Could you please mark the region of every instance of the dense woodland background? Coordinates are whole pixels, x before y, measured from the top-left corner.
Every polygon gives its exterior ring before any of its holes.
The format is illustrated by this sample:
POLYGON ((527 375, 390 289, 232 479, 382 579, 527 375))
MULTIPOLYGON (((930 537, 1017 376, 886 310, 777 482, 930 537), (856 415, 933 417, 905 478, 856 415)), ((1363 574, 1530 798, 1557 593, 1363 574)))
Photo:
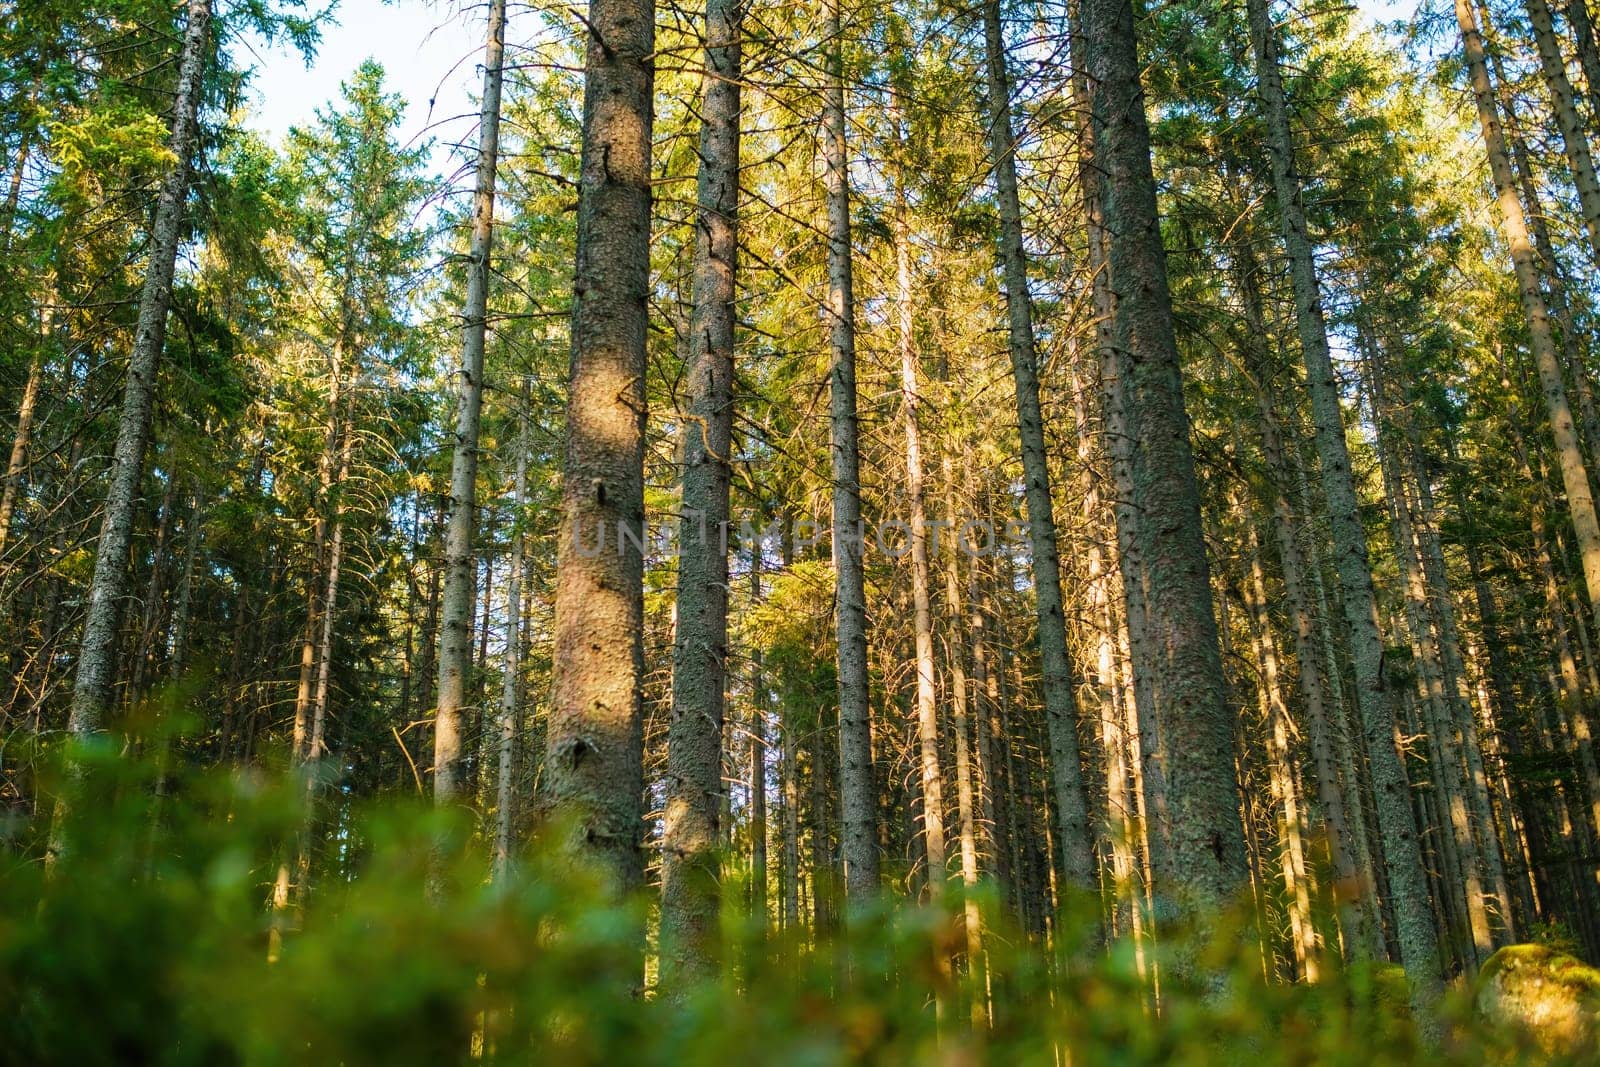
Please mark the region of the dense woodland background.
MULTIPOLYGON (((1600 960, 1600 691, 1597 344, 1600 333, 1600 46, 1584 0, 1426 0, 1409 21, 1379 28, 1344 4, 811 0, 484 6, 482 118, 448 183, 400 136, 402 72, 363 64, 309 124, 267 144, 240 112, 254 41, 287 38, 310 54, 327 13, 283 0, 13 0, 0 6, 0 396, 11 443, 0 502, 0 795, 12 915, 0 925, 8 988, 34 1005, 32 1041, 84 1039, 45 1023, 56 956, 107 951, 43 938, 82 907, 107 930, 176 923, 224 824, 238 828, 235 893, 267 967, 226 996, 323 989, 294 967, 404 913, 416 953, 443 953, 441 1056, 515 1054, 508 1007, 482 1006, 495 947, 583 915, 571 900, 507 927, 460 903, 476 884, 640 891, 603 940, 621 984, 667 1004, 708 982, 904 998, 948 1043, 956 1031, 1073 1045, 1017 1005, 1090 1003, 1082 960, 1109 959, 1140 1019, 1179 1025, 1184 988, 1214 1008, 1224 973, 1273 989, 1403 966, 1409 989, 1381 1001, 1435 1040, 1441 993, 1517 942, 1600 960), (970 518, 1016 533, 995 552, 966 552, 953 531, 970 518), (390 869, 396 814, 439 835, 390 869), (282 801, 259 826, 243 793, 282 801), (753 549, 740 524, 783 531, 753 549)), ((332 1025, 306 1033, 325 1061, 379 1058, 384 1038, 332 1025)), ((575 1054, 598 999, 553 1009, 545 1036, 575 1054)), ((841 1021, 852 1055, 897 1032, 841 1021)), ((617 1007, 593 1025, 658 1047, 617 1007)), ((556 961, 527 997, 570 998, 556 961)), ((1388 1032, 1346 1017, 1348 1053, 1388 1032)))

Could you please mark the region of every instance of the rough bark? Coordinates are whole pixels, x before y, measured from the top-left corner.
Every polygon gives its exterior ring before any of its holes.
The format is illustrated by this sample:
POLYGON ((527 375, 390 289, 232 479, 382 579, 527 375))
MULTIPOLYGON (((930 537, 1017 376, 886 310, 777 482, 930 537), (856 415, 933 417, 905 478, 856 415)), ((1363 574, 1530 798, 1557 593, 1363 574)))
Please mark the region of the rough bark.
POLYGON ((1110 237, 1109 280, 1116 301, 1112 346, 1124 356, 1132 442, 1133 504, 1141 510, 1140 537, 1147 592, 1147 618, 1159 650, 1152 675, 1159 728, 1165 750, 1174 890, 1201 922, 1248 889, 1248 873, 1234 770, 1232 721, 1228 710, 1191 447, 1156 199, 1132 5, 1128 0, 1087 0, 1083 5, 1083 33, 1094 46, 1089 72, 1094 84, 1095 149, 1102 170, 1106 225, 1110 237))
POLYGON ((710 0, 705 13, 707 71, 703 77, 688 377, 689 405, 684 433, 677 613, 667 760, 661 915, 663 983, 675 993, 715 972, 720 873, 717 848, 722 832, 722 772, 727 650, 728 557, 727 534, 732 441, 739 146, 742 0, 710 0))
POLYGON ((1129 743, 1138 750, 1133 771, 1146 847, 1146 873, 1153 904, 1153 886, 1172 882, 1173 872, 1164 756, 1155 711, 1144 571, 1141 554, 1138 510, 1133 504, 1132 452, 1133 446, 1124 355, 1113 342, 1116 297, 1111 287, 1103 190, 1103 173, 1097 157, 1097 133, 1094 122, 1095 86, 1088 74, 1090 52, 1082 27, 1081 4, 1073 38, 1073 96, 1078 118, 1079 160, 1078 182, 1084 209, 1103 427, 1114 491, 1112 513, 1117 549, 1115 558, 1121 581, 1129 711, 1134 721, 1129 743))
POLYGON ((586 21, 585 85, 572 329, 555 610, 552 695, 547 737, 546 778, 551 808, 567 818, 570 850, 602 869, 615 889, 632 890, 642 879, 641 853, 643 626, 643 471, 650 206, 654 16, 653 0, 591 0, 586 21))
POLYGON ((112 697, 118 616, 129 578, 128 555, 155 399, 157 370, 163 347, 183 211, 189 185, 212 13, 210 0, 189 0, 168 146, 174 161, 161 182, 150 232, 149 250, 99 538, 74 683, 68 730, 80 737, 100 731, 112 697))
POLYGON ((841 846, 846 894, 851 902, 864 902, 878 893, 879 862, 875 828, 876 802, 872 764, 860 487, 859 422, 857 410, 855 322, 841 10, 839 0, 828 0, 823 29, 827 78, 823 106, 823 152, 828 234, 828 287, 827 304, 831 357, 830 442, 832 489, 832 547, 836 578, 836 618, 839 718, 841 846))

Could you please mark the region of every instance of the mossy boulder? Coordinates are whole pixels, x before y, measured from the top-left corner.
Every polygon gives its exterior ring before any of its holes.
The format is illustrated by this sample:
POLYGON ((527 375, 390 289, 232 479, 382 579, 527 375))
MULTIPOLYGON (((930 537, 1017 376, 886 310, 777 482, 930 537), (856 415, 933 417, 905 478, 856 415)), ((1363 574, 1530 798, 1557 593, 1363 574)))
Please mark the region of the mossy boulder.
POLYGON ((1589 1058, 1600 1055, 1600 971, 1572 957, 1542 945, 1526 944, 1503 947, 1487 960, 1479 973, 1474 1003, 1478 1014, 1491 1024, 1514 1031, 1550 1056, 1589 1058))

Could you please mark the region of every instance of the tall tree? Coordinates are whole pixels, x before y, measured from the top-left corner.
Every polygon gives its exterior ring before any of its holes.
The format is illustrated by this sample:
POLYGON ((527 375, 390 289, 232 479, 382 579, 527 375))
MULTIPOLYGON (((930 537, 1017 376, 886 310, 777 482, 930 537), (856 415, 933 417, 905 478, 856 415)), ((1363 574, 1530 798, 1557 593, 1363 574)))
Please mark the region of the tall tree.
POLYGON ((722 834, 723 742, 728 644, 728 526, 733 437, 741 102, 742 0, 709 0, 705 14, 706 70, 702 79, 692 309, 690 324, 689 408, 684 428, 680 549, 663 842, 662 929, 663 982, 678 991, 714 972, 720 900, 717 851, 722 834))
POLYGON ((554 810, 570 819, 570 845, 576 854, 598 865, 617 889, 633 889, 642 879, 640 807, 642 790, 643 572, 645 377, 651 207, 650 175, 655 26, 653 0, 591 0, 586 21, 584 106, 570 361, 556 588, 552 696, 547 734, 546 783, 554 810))
POLYGON ((1546 0, 1524 0, 1544 78, 1564 150, 1578 195, 1580 208, 1589 239, 1589 255, 1592 262, 1600 267, 1600 181, 1597 176, 1589 139, 1590 133, 1578 111, 1575 92, 1567 73, 1567 64, 1556 34, 1553 14, 1546 0))
POLYGON ((826 314, 830 328, 830 438, 832 509, 832 548, 836 577, 836 621, 839 716, 841 837, 846 893, 852 902, 866 902, 878 892, 879 870, 869 695, 861 497, 859 416, 857 410, 855 312, 851 216, 846 125, 842 0, 826 0, 822 33, 826 74, 823 96, 822 134, 828 245, 826 314))
POLYGON ((1133 9, 1129 0, 1085 0, 1082 6, 1083 32, 1091 48, 1096 161, 1102 173, 1106 227, 1109 234, 1109 283, 1116 301, 1112 343, 1123 361, 1132 447, 1133 505, 1138 511, 1148 624, 1155 630, 1155 664, 1150 674, 1166 763, 1174 883, 1170 887, 1202 922, 1246 889, 1248 876, 1233 753, 1233 728, 1228 709, 1182 382, 1152 165, 1133 9))
POLYGON ((515 759, 521 718, 519 700, 521 694, 523 586, 525 532, 523 512, 528 498, 529 434, 529 386, 525 378, 520 387, 517 407, 513 491, 514 514, 510 539, 511 548, 505 594, 505 629, 502 685, 496 717, 497 751, 497 778, 493 859, 497 875, 503 879, 511 862, 513 817, 516 804, 515 759))
POLYGON ((474 541, 477 513, 477 477, 494 217, 506 13, 505 0, 490 0, 483 64, 484 76, 476 173, 467 264, 467 287, 463 316, 456 427, 453 440, 444 578, 439 631, 438 684, 434 737, 434 798, 439 803, 451 803, 460 789, 461 722, 472 658, 472 611, 478 571, 474 541))
POLYGON ((1257 74, 1257 90, 1267 127, 1267 144, 1282 237, 1289 260, 1297 330, 1311 403, 1317 453, 1356 680, 1356 692, 1401 954, 1419 1016, 1430 1009, 1440 993, 1432 910, 1409 788, 1396 744, 1394 717, 1386 680, 1370 562, 1356 494, 1338 382, 1331 358, 1320 288, 1309 232, 1279 62, 1279 48, 1267 0, 1248 0, 1248 14, 1257 74))
POLYGON ((1523 204, 1520 200, 1484 52, 1482 38, 1470 0, 1457 0, 1455 7, 1469 79, 1474 96, 1503 233, 1509 247, 1541 391, 1556 449, 1556 458, 1567 497, 1568 509, 1577 538, 1579 555, 1591 604, 1600 604, 1600 523, 1590 485, 1590 473, 1568 399, 1562 370, 1523 204))
POLYGON ((175 266, 196 143, 202 85, 210 53, 209 31, 212 15, 210 0, 189 0, 168 143, 171 159, 159 189, 149 235, 149 250, 139 302, 138 322, 126 375, 120 418, 77 664, 69 728, 75 735, 98 733, 110 706, 115 674, 115 652, 118 618, 129 580, 128 556, 156 392, 156 376, 165 340, 175 266))
POLYGON ((1062 599, 1060 557, 1038 379, 1037 359, 1016 166, 1009 79, 999 0, 986 0, 983 6, 989 143, 999 210, 999 249, 1005 289, 1008 346, 1013 377, 1038 622, 1037 627, 1055 809, 1060 830, 1059 863, 1070 885, 1079 892, 1093 891, 1097 884, 1078 729, 1077 688, 1067 650, 1066 622, 1062 599))

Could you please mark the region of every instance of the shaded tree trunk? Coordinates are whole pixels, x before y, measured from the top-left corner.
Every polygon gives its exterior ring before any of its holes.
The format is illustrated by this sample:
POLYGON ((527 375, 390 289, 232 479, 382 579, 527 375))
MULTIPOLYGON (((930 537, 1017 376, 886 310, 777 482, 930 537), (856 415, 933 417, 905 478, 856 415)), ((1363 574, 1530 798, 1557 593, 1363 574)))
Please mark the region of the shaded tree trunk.
POLYGON ((1319 461, 1356 680, 1356 691, 1401 953, 1418 1019, 1425 1019, 1441 993, 1429 896, 1409 790, 1395 739, 1394 718, 1387 689, 1369 557, 1354 484, 1337 379, 1330 356, 1319 283, 1305 214, 1278 58, 1278 47, 1267 0, 1249 0, 1249 18, 1283 240, 1289 257, 1294 294, 1297 330, 1305 364, 1319 461))
POLYGON ((1029 293, 1011 114, 1010 87, 999 0, 984 0, 989 144, 998 196, 1000 253, 1007 311, 1008 346, 1014 383, 1041 662, 1041 686, 1050 751, 1050 771, 1060 836, 1061 869, 1069 885, 1081 893, 1097 892, 1098 882, 1085 786, 1075 680, 1067 649, 1066 623, 1062 600, 1059 550, 1043 424, 1031 298, 1029 293))
POLYGON ((519 701, 522 643, 523 638, 521 624, 524 560, 523 524, 527 493, 529 442, 529 382, 524 378, 518 396, 515 472, 513 482, 513 508, 510 557, 505 596, 506 620, 502 683, 497 714, 497 779, 495 803, 495 826, 492 857, 496 880, 503 880, 509 868, 517 791, 514 772, 520 714, 519 701))
POLYGON ((712 0, 705 11, 707 73, 703 76, 688 377, 689 403, 683 448, 682 499, 676 630, 673 652, 672 705, 668 737, 661 915, 663 983, 674 993, 714 973, 716 968, 720 872, 717 850, 723 832, 723 763, 727 642, 729 485, 731 474, 740 131, 741 24, 743 0, 712 0))
POLYGON ((1094 82, 1095 155, 1103 170, 1110 281, 1115 300, 1113 347, 1124 357, 1132 442, 1133 504, 1141 510, 1140 536, 1149 624, 1158 630, 1153 680, 1158 721, 1166 759, 1174 890, 1202 923, 1248 887, 1248 874, 1234 769, 1232 720, 1228 711, 1202 526, 1159 222, 1133 12, 1130 0, 1087 0, 1083 5, 1083 34, 1095 44, 1089 73, 1094 82))

